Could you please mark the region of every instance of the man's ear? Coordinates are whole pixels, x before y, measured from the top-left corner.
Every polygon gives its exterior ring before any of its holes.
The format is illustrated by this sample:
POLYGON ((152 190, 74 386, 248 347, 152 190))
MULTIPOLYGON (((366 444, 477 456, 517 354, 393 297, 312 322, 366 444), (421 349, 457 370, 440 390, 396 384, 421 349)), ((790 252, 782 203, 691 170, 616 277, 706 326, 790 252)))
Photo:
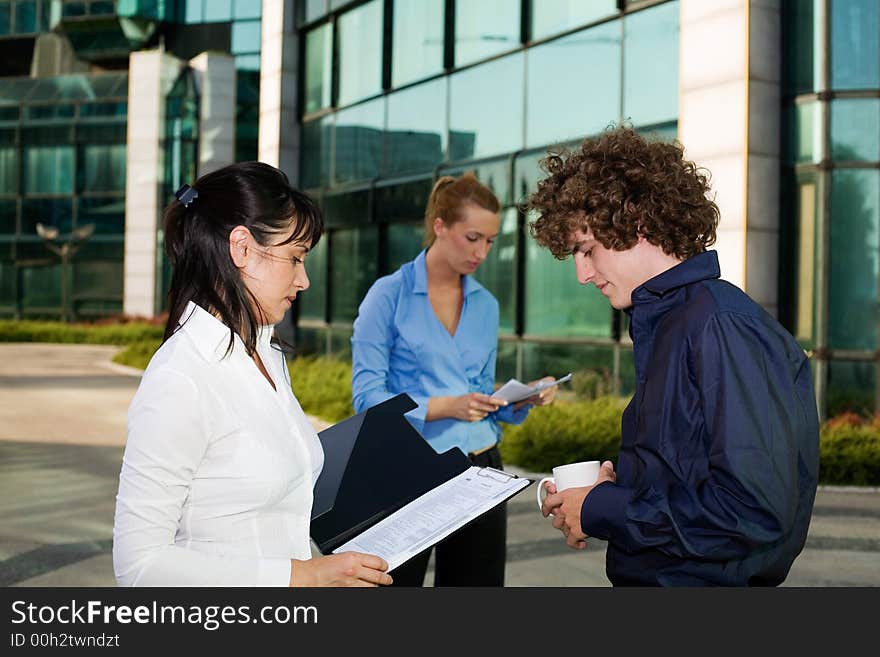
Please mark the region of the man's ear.
POLYGON ((230 256, 235 266, 240 269, 245 267, 252 250, 249 247, 251 232, 244 226, 240 225, 235 227, 230 231, 229 238, 229 242, 230 256))

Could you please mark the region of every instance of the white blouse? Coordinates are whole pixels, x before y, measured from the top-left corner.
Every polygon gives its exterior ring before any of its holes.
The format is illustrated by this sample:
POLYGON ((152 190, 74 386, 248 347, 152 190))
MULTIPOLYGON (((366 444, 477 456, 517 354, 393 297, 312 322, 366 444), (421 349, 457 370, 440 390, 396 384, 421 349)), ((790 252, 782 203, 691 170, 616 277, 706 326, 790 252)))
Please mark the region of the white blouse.
POLYGON ((237 335, 232 352, 224 357, 231 334, 227 326, 191 301, 183 313, 182 326, 152 357, 128 411, 128 437, 120 476, 113 535, 113 560, 117 584, 150 586, 289 585, 291 559, 310 559, 309 527, 314 485, 324 463, 319 439, 292 392, 283 354, 270 346, 271 327, 261 328, 257 350, 277 389, 273 389, 246 352, 237 335))

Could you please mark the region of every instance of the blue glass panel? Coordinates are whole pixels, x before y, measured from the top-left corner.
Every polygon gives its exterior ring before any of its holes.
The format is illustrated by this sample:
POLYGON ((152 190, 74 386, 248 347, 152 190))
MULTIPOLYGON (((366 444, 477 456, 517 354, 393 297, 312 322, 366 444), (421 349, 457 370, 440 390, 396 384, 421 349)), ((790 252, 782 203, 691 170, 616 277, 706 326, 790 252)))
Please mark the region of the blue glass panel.
POLYGON ((22 220, 21 231, 23 235, 36 236, 36 224, 41 223, 47 226, 57 227, 62 235, 69 233, 72 227, 72 199, 30 199, 24 198, 22 202, 22 220))
MULTIPOLYGON (((37 13, 36 2, 33 0, 19 0, 15 5, 15 32, 20 34, 36 32, 36 25, 37 13)), ((65 3, 65 12, 67 7, 67 3, 65 3)))
POLYGON ((80 178, 79 189, 84 192, 102 192, 117 191, 124 192, 126 184, 126 144, 88 144, 81 146, 79 174, 80 178))
POLYGON ((387 263, 389 273, 395 272, 404 264, 412 260, 419 254, 423 247, 424 229, 423 223, 410 223, 392 224, 387 227, 387 244, 388 248, 387 263))
POLYGON ((876 0, 831 0, 831 85, 834 90, 853 89, 877 89, 880 85, 880 3, 876 0))
POLYGON ((516 297, 515 274, 515 260, 517 225, 517 212, 515 208, 508 208, 502 212, 500 229, 494 244, 487 257, 475 273, 475 277, 495 296, 499 303, 499 331, 504 334, 513 334, 514 330, 516 297))
MULTIPOLYGON (((14 199, 0 199, 0 234, 14 234, 17 230, 17 201, 14 199)), ((1 150, 0 152, 0 159, 4 158, 1 150)))
POLYGON ((841 349, 864 349, 873 350, 877 348, 878 278, 878 245, 880 241, 880 170, 842 169, 831 172, 831 225, 829 295, 829 347, 841 349), (862 322, 856 318, 866 318, 862 322))
POLYGON ((392 86, 398 86, 441 72, 443 68, 444 38, 444 0, 395 0, 393 14, 392 86))
POLYGON ((12 28, 11 21, 11 4, 3 2, 5 3, 0 3, 0 35, 6 35, 10 34, 12 28))
POLYGON ((201 23, 204 19, 203 0, 184 0, 185 4, 184 21, 188 24, 201 23))
POLYGON ((827 416, 832 417, 847 412, 854 412, 863 415, 872 415, 875 411, 875 392, 877 368, 875 363, 867 362, 830 361, 829 365, 827 399, 827 416))
POLYGON ((430 171, 445 158, 446 146, 446 95, 447 83, 445 77, 392 94, 388 96, 388 127, 386 135, 387 153, 386 170, 389 174, 412 171, 430 171))
POLYGON ((455 66, 459 67, 515 48, 520 45, 520 25, 521 19, 520 0, 484 0, 477 2, 458 0, 456 4, 455 19, 455 66))
POLYGON ((490 188, 503 206, 511 204, 510 193, 510 165, 509 156, 500 159, 489 161, 483 161, 477 164, 467 164, 451 167, 444 167, 439 171, 439 175, 451 175, 457 177, 469 171, 473 173, 480 182, 490 188))
POLYGON ((74 150, 72 146, 30 146, 24 148, 24 193, 29 194, 73 194, 74 150))
POLYGON ((377 231, 375 226, 350 229, 343 229, 332 231, 332 261, 331 265, 332 281, 331 320, 337 322, 351 322, 356 318, 359 304, 376 278, 377 248, 377 231))
POLYGON ((383 153, 383 135, 385 107, 385 98, 380 98, 340 111, 336 114, 334 172, 334 182, 341 182, 368 179, 378 176, 381 170, 383 153))
POLYGON ((236 70, 240 71, 254 72, 260 70, 260 54, 249 54, 247 55, 237 55, 235 59, 236 70))
POLYGON ((261 48, 261 24, 259 20, 254 21, 238 21, 232 24, 231 45, 232 54, 238 54, 259 52, 261 48))
POLYGON ((836 99, 831 104, 831 141, 832 157, 836 160, 847 160, 880 161, 880 99, 836 99))
POLYGON ((123 235, 125 231, 125 202, 123 197, 105 198, 86 197, 78 199, 78 210, 77 221, 79 225, 95 224, 95 234, 108 235, 123 235))
POLYGON ((0 194, 18 194, 18 184, 17 175, 18 171, 19 151, 18 147, 14 145, 10 146, 0 145, 0 194))
POLYGON ((305 0, 304 13, 303 18, 304 22, 308 23, 323 17, 327 12, 327 0, 305 0))
POLYGON ((233 13, 233 17, 236 19, 260 18, 262 10, 262 0, 234 0, 233 13))
POLYGON ((678 2, 671 2, 626 16, 624 20, 624 93, 623 116, 637 126, 661 123, 676 120, 678 115, 678 21, 679 11, 678 2))
POLYGON ((337 21, 339 50, 338 56, 339 72, 338 105, 346 105, 380 92, 382 87, 383 4, 378 0, 374 0, 340 16, 337 21))
POLYGON ((609 124, 619 120, 621 111, 620 97, 621 81, 621 21, 613 21, 528 50, 527 135, 526 146, 531 147, 571 140, 599 132, 609 124))
POLYGON ((532 26, 532 40, 538 40, 554 34, 569 30, 588 23, 617 13, 616 0, 531 0, 532 26))
POLYGON ((232 17, 232 0, 206 0, 204 7, 204 22, 223 22, 230 21, 232 17))
POLYGON ((330 106, 331 102, 332 43, 332 26, 329 22, 308 32, 305 39, 305 113, 310 113, 330 106))
POLYGON ((523 99, 524 57, 522 53, 518 53, 457 73, 450 77, 450 116, 449 159, 453 161, 488 156, 520 149, 523 144, 523 99))
POLYGON ((324 320, 325 316, 327 283, 326 276, 327 245, 329 241, 326 233, 316 246, 306 256, 306 269, 310 284, 308 289, 298 294, 296 302, 299 306, 300 317, 320 320, 324 320))
POLYGON ((333 121, 333 116, 329 115, 317 120, 304 123, 302 127, 302 147, 300 181, 303 188, 313 188, 325 186, 329 183, 331 158, 331 145, 333 121))
POLYGON ((788 161, 792 163, 817 162, 821 160, 822 146, 822 120, 821 105, 814 101, 794 105, 786 109, 786 156, 788 161))

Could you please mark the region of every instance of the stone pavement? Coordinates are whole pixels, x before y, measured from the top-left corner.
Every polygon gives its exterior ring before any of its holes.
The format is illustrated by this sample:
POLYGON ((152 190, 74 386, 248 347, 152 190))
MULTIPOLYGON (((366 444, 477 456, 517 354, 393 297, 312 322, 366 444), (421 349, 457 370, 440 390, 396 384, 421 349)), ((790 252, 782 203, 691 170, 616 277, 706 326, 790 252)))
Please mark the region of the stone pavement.
MULTIPOLYGON (((139 381, 135 373, 107 364, 115 348, 83 345, 0 344, 0 586, 114 586, 111 555, 113 514, 125 434, 125 413, 139 381)), ((819 491, 806 548, 794 564, 786 586, 880 586, 880 490, 823 488, 819 491)), ((508 586, 609 586, 604 573, 604 542, 593 541, 585 551, 571 551, 536 509, 533 485, 509 502, 508 586)), ((542 476, 510 467, 513 472, 542 476)))

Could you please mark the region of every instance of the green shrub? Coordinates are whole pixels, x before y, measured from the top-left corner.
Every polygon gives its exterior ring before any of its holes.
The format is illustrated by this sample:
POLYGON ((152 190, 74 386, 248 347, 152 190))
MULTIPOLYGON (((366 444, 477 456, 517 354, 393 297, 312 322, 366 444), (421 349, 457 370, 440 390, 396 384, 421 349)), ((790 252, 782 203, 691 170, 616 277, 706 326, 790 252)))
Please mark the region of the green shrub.
POLYGON ((135 342, 130 344, 114 356, 112 360, 116 363, 140 369, 145 369, 153 355, 162 343, 161 339, 152 339, 135 342))
POLYGON ((505 425, 501 451, 505 462, 538 472, 546 472, 561 464, 586 460, 612 460, 616 462, 621 440, 621 415, 629 399, 614 397, 601 397, 594 400, 568 403, 560 401, 550 406, 533 408, 523 425, 505 425))
POLYGON ((351 363, 331 358, 308 356, 294 359, 289 364, 293 391, 305 412, 329 422, 337 422, 354 414, 351 399, 351 363))
POLYGON ((829 484, 864 485, 880 486, 880 416, 865 418, 849 412, 828 421, 822 426, 820 434, 820 453, 819 476, 820 483, 829 484))
POLYGON ((69 324, 57 322, 0 320, 0 342, 36 342, 59 343, 102 344, 124 345, 151 339, 161 339, 163 332, 162 326, 145 322, 86 324, 69 324))

